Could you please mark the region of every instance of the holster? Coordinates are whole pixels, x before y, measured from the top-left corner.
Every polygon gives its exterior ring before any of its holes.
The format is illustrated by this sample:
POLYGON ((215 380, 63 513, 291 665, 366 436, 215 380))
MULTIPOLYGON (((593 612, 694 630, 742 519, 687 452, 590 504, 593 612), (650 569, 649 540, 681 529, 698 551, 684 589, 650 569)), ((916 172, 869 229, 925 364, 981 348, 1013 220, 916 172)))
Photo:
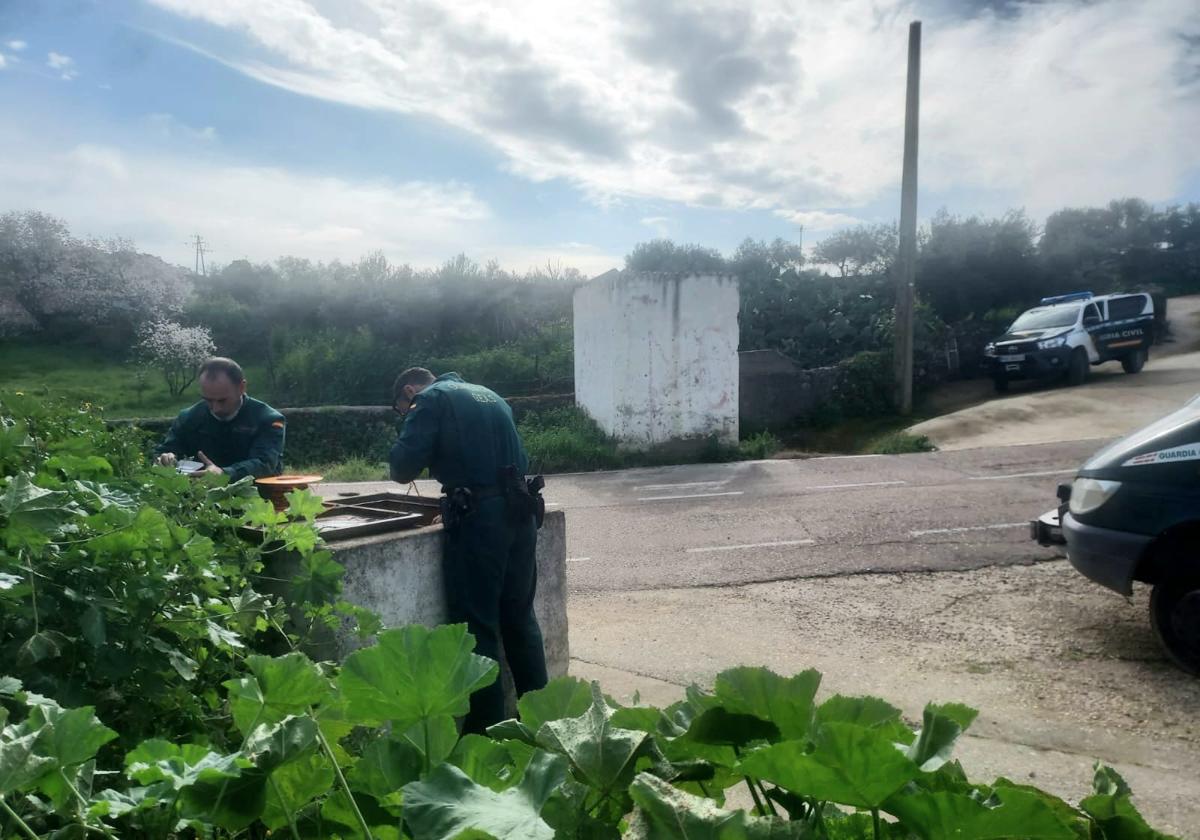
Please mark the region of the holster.
POLYGON ((504 491, 510 518, 515 524, 526 520, 531 516, 535 519, 537 528, 541 528, 544 522, 545 512, 545 502, 541 492, 545 484, 543 476, 527 477, 519 474, 515 466, 509 465, 500 471, 500 485, 504 491))
POLYGON ((475 509, 475 502, 471 489, 464 487, 459 487, 453 489, 439 500, 439 505, 444 528, 449 529, 457 528, 475 509))

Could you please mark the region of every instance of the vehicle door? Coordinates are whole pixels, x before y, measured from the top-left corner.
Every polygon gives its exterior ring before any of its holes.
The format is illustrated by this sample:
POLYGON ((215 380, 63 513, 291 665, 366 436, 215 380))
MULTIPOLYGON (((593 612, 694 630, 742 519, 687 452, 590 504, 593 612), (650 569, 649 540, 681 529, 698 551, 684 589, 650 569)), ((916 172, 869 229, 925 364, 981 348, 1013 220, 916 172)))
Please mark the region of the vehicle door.
POLYGON ((1097 339, 1098 335, 1107 329, 1103 308, 1103 302, 1092 301, 1083 308, 1081 319, 1080 345, 1087 351, 1090 362, 1094 363, 1101 360, 1097 339))
POLYGON ((1148 348, 1153 338, 1153 306, 1148 294, 1134 294, 1112 297, 1107 302, 1107 312, 1101 328, 1094 331, 1094 340, 1098 351, 1103 359, 1120 358, 1140 348, 1148 348))

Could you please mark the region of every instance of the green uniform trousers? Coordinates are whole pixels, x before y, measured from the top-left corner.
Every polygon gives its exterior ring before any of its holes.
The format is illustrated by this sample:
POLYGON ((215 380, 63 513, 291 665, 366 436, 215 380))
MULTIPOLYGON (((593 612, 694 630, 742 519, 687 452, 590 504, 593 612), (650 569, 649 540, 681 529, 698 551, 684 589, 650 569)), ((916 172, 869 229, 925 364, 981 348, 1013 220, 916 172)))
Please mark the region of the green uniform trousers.
MULTIPOLYGON (((445 532, 443 567, 450 622, 465 622, 476 640, 476 653, 499 661, 502 645, 518 695, 546 686, 547 676, 542 634, 533 609, 537 575, 535 554, 538 529, 532 516, 517 523, 511 522, 504 497, 478 499, 475 510, 445 532)), ((494 683, 471 696, 470 711, 464 723, 464 732, 482 734, 487 727, 506 719, 503 685, 499 677, 494 683)))

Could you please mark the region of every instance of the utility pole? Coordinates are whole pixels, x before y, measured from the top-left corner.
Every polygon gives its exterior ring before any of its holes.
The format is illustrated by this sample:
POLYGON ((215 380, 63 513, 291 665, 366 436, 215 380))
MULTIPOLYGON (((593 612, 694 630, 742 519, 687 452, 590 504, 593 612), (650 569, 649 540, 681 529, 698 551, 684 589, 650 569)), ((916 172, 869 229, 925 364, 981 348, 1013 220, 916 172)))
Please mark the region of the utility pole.
POLYGON ((206 276, 206 271, 205 260, 204 256, 206 252, 208 243, 198 234, 194 234, 186 244, 195 248, 195 258, 194 273, 201 276, 206 276))
POLYGON ((896 293, 894 316, 894 351, 895 403, 899 414, 906 416, 912 413, 914 301, 916 237, 920 56, 921 22, 915 21, 910 24, 909 33, 902 186, 898 262, 895 275, 896 293))

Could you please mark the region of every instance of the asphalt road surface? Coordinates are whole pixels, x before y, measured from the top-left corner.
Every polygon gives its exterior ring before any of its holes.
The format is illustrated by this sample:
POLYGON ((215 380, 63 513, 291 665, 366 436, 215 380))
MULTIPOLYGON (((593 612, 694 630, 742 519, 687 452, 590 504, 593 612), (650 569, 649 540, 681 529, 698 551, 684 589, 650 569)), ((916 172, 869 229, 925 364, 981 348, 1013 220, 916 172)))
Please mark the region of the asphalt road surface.
MULTIPOLYGON (((694 465, 549 477, 545 494, 550 505, 568 511, 568 579, 571 592, 647 590, 684 587, 709 587, 870 572, 967 569, 999 564, 1028 563, 1055 555, 1028 540, 1028 521, 1056 505, 1055 485, 1068 479, 1101 442, 1085 442, 893 456, 857 456, 694 465)), ((398 485, 327 485, 321 491, 396 489, 398 485)), ((436 484, 421 482, 422 494, 435 494, 436 484)))

